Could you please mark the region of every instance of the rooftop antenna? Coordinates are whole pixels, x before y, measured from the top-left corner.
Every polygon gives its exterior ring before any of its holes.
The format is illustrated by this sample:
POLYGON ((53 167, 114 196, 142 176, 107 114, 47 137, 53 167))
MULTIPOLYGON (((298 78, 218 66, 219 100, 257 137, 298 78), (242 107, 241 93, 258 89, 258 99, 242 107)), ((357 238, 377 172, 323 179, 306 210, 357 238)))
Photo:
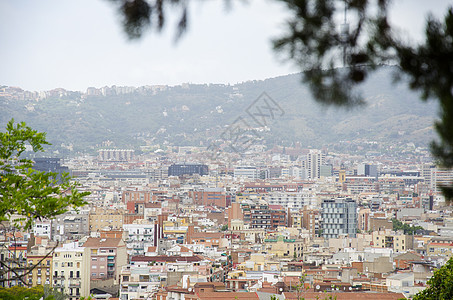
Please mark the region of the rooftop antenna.
POLYGON ((340 35, 341 41, 343 44, 343 67, 346 67, 346 52, 347 44, 349 36, 349 23, 347 23, 347 3, 345 0, 344 15, 344 23, 340 25, 340 35))

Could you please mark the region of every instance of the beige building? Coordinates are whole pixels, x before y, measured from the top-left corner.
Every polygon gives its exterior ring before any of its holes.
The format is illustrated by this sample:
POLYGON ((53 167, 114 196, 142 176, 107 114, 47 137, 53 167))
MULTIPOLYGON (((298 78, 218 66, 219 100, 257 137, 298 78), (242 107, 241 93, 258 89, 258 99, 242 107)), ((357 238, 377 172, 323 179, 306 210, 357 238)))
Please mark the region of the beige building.
POLYGON ((69 300, 76 300, 82 296, 87 297, 89 296, 90 288, 90 258, 91 260, 89 249, 85 247, 80 247, 76 241, 71 243, 63 244, 62 246, 55 249, 53 260, 53 286, 57 288, 69 296, 69 300))
POLYGON ((453 238, 447 237, 433 237, 429 242, 427 245, 427 253, 425 253, 429 256, 441 256, 451 258, 453 255, 453 238))
POLYGON ((44 239, 40 237, 36 237, 38 244, 34 246, 28 251, 27 256, 27 266, 36 266, 27 276, 28 284, 32 286, 43 285, 50 285, 52 281, 52 265, 53 255, 52 250, 56 243, 49 243, 48 239, 44 239))
POLYGON ((405 252, 413 249, 413 245, 414 237, 411 235, 406 235, 399 231, 397 232, 387 230, 385 231, 376 231, 372 233, 373 238, 372 239, 372 247, 377 248, 390 248, 397 252, 405 252))
POLYGON ((295 239, 286 239, 285 240, 283 236, 279 236, 275 239, 269 239, 263 240, 269 253, 281 258, 301 258, 303 254, 303 250, 304 242, 303 240, 295 239))
MULTIPOLYGON (((252 253, 249 260, 243 262, 237 266, 237 271, 276 271, 280 270, 280 262, 276 260, 272 260, 272 255, 260 253, 252 253)), ((233 272, 233 274, 237 274, 241 272, 233 272)))
POLYGON ((96 232, 107 229, 112 230, 121 230, 123 225, 123 211, 116 209, 102 209, 98 208, 91 212, 89 216, 89 228, 91 232, 96 232))

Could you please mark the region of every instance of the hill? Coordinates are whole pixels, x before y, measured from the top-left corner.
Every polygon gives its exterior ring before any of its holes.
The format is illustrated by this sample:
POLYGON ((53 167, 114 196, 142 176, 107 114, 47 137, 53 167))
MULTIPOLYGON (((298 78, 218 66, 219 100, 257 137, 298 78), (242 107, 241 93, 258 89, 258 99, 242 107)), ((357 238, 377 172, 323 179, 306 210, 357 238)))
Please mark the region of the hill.
POLYGON ((364 140, 382 142, 412 142, 418 145, 427 145, 435 136, 432 125, 437 111, 436 102, 420 102, 419 95, 409 90, 404 82, 392 84, 392 67, 384 67, 373 75, 360 88, 368 105, 348 110, 334 107, 325 107, 314 101, 307 86, 301 84, 300 73, 259 81, 251 81, 232 85, 210 84, 186 84, 178 86, 149 86, 137 88, 114 87, 98 89, 90 88, 87 93, 73 92, 58 89, 44 93, 27 92, 17 88, 0 87, 0 126, 4 126, 11 117, 18 121, 24 121, 34 129, 47 132, 48 139, 59 152, 94 150, 106 146, 136 148, 148 144, 191 145, 207 145, 212 140, 219 138, 227 125, 231 124, 239 117, 248 117, 246 109, 265 91, 285 113, 276 117, 260 135, 267 145, 290 145, 298 141, 304 146, 318 146, 346 141, 364 140))

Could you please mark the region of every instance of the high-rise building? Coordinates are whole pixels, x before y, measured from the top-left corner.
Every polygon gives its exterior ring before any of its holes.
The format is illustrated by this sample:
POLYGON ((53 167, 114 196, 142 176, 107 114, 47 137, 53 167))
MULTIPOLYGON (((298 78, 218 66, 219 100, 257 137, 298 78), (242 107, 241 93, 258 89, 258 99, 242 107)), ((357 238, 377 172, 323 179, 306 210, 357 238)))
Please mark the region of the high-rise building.
POLYGON ((376 165, 364 164, 359 164, 357 168, 357 175, 359 175, 371 177, 376 177, 378 176, 377 167, 376 165))
POLYGON ((321 171, 320 169, 324 162, 325 155, 319 150, 310 150, 310 151, 307 155, 306 163, 306 167, 308 171, 308 175, 310 179, 313 179, 320 178, 321 171))
POLYGON ((357 203, 352 198, 336 198, 338 199, 323 200, 321 215, 322 220, 321 224, 322 234, 323 238, 336 238, 341 235, 347 235, 351 237, 356 237, 357 229, 357 203))

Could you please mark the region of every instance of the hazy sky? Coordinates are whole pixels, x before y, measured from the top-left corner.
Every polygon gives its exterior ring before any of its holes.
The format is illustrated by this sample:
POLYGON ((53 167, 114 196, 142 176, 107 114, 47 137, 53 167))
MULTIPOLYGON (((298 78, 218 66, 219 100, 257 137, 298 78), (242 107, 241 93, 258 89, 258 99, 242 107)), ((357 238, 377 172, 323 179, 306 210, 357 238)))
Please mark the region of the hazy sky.
MULTIPOLYGON (((271 39, 283 31, 283 22, 287 13, 282 5, 272 0, 249 0, 248 4, 232 0, 233 8, 226 12, 223 0, 191 1, 188 32, 175 44, 174 39, 176 33, 175 20, 168 20, 166 30, 160 34, 148 31, 140 41, 129 41, 123 32, 115 7, 108 0, 0 0, 0 56, 1 62, 0 85, 19 86, 28 90, 47 90, 59 87, 84 91, 90 86, 128 85, 133 86, 164 84, 174 85, 186 82, 197 83, 235 83, 248 80, 263 79, 299 71, 289 63, 284 63, 272 50, 271 39)), ((433 11, 436 15, 443 16, 450 1, 438 0, 396 0, 392 10, 392 21, 403 28, 414 38, 420 38, 427 11, 433 11)))

